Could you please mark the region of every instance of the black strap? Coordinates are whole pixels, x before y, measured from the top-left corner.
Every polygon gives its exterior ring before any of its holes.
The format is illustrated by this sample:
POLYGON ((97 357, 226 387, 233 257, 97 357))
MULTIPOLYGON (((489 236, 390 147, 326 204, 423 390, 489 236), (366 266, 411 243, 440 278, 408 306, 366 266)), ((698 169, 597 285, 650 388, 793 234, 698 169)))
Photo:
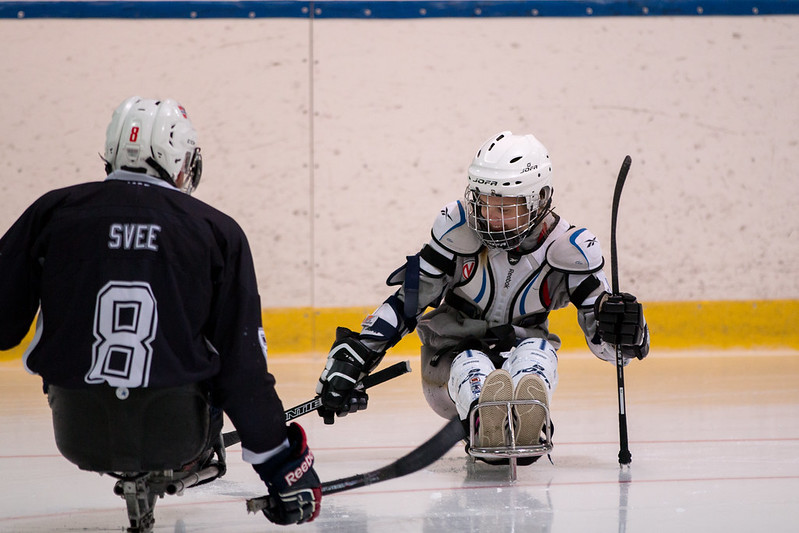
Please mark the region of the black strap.
POLYGON ((453 277, 455 270, 455 260, 447 257, 438 252, 429 245, 425 245, 420 252, 420 257, 436 268, 448 275, 453 277))
POLYGON ((547 320, 549 315, 549 311, 544 311, 530 315, 527 315, 516 324, 517 325, 523 328, 536 327, 541 325, 547 320))
POLYGON ((166 170, 152 157, 148 157, 145 162, 150 165, 153 169, 157 171, 161 179, 174 186, 176 186, 175 182, 166 170))
POLYGON ((413 330, 416 325, 416 317, 418 309, 419 295, 420 260, 419 254, 411 256, 407 256, 407 258, 404 287, 404 304, 403 313, 405 323, 409 330, 413 330))
POLYGON ((451 307, 459 311, 471 319, 480 319, 482 316, 482 310, 477 305, 463 297, 452 292, 453 291, 448 291, 445 296, 445 302, 451 307))
POLYGON ((580 307, 588 296, 590 294, 602 284, 597 277, 592 275, 588 277, 580 283, 570 295, 570 300, 575 306, 580 307))

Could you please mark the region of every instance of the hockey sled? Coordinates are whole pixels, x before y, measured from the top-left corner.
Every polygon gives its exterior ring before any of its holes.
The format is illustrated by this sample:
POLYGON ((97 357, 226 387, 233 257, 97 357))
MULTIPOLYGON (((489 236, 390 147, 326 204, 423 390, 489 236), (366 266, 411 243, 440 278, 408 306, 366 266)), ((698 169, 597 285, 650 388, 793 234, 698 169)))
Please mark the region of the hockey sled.
POLYGON ((474 407, 469 414, 469 422, 470 432, 467 453, 473 458, 480 458, 489 461, 487 462, 508 460, 510 480, 514 482, 517 478, 517 461, 521 458, 539 457, 550 452, 553 448, 552 439, 552 428, 549 407, 539 400, 527 399, 515 399, 517 400, 483 402, 474 407), (507 420, 513 420, 513 406, 534 405, 540 406, 544 410, 545 418, 542 435, 537 444, 521 446, 516 444, 516 430, 513 423, 508 425, 508 440, 510 444, 502 446, 482 447, 473 445, 476 441, 476 420, 483 408, 501 406, 507 409, 507 420))
POLYGON ((152 531, 154 523, 154 507, 157 499, 167 494, 179 495, 187 488, 224 475, 224 450, 220 441, 212 447, 218 459, 213 461, 209 436, 213 430, 208 403, 199 387, 195 385, 163 389, 129 389, 98 385, 80 389, 70 389, 49 385, 48 400, 51 406, 56 445, 63 456, 81 469, 112 476, 118 479, 112 490, 126 501, 131 533, 144 533, 152 531))

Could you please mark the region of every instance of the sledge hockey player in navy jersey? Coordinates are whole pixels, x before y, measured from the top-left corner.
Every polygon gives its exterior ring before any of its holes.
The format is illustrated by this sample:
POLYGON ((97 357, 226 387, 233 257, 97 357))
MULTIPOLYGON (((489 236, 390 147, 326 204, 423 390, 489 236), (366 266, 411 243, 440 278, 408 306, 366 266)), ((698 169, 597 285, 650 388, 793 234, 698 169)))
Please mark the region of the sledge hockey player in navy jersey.
MULTIPOLYGON (((561 341, 548 327, 549 312, 573 304, 590 350, 599 358, 614 363, 618 343, 625 364, 634 358, 643 359, 649 351, 649 335, 641 306, 631 294, 612 296, 603 269, 604 261, 598 240, 588 229, 572 225, 553 210, 552 164, 546 148, 532 135, 514 135, 509 130, 490 137, 480 147, 469 168, 465 198, 446 205, 434 221, 431 241, 388 278, 388 285, 400 288, 363 321, 359 334, 340 327, 316 389, 323 399, 322 415, 329 419, 365 408, 368 398, 352 387, 378 365, 386 351, 415 328, 422 342, 421 356, 423 392, 431 408, 444 419, 459 416, 469 430, 470 413, 482 403, 527 400, 513 405, 509 421, 507 405, 479 408, 473 445, 484 448, 537 446, 547 436, 546 417, 558 381, 557 354, 561 341)), ((519 464, 532 463, 538 457, 531 457, 519 464)))
POLYGON ((275 523, 290 524, 312 521, 320 511, 321 487, 303 431, 298 424, 287 425, 273 375, 268 371, 260 301, 249 243, 239 225, 231 218, 190 195, 200 182, 202 164, 196 132, 183 107, 175 101, 130 97, 115 110, 107 129, 105 151, 106 179, 50 191, 32 204, 0 240, 0 349, 9 349, 22 342, 38 313, 35 335, 23 358, 26 369, 41 376, 53 414, 56 442, 63 455, 83 469, 98 471, 164 470, 178 460, 188 468, 213 462, 224 475, 224 448, 221 438, 222 412, 226 413, 240 434, 243 460, 250 463, 268 487, 275 504, 264 514, 275 523), (184 445, 180 440, 189 433, 200 436, 184 445))

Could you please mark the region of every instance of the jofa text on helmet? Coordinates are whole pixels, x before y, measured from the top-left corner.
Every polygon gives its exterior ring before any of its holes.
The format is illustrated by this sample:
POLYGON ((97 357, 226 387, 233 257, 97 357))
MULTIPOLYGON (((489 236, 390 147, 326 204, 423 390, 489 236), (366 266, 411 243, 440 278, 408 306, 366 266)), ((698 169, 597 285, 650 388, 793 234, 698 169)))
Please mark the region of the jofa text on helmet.
POLYGON ((468 175, 469 181, 479 184, 491 186, 496 186, 499 182, 495 180, 490 180, 482 178, 476 178, 468 175))

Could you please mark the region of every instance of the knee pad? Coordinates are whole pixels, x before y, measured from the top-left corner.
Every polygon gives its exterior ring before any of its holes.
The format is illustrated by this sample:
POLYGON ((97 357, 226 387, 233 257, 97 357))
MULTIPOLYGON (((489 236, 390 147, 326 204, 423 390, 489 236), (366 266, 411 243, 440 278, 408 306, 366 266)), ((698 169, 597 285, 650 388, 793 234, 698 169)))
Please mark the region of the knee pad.
POLYGON ((452 361, 448 383, 448 390, 450 398, 454 401, 457 411, 461 419, 465 420, 468 416, 472 403, 478 400, 484 382, 488 374, 492 372, 495 368, 488 355, 478 350, 466 350, 460 354, 452 361))
POLYGON ((510 373, 515 387, 525 374, 533 373, 539 375, 547 385, 550 401, 558 382, 557 363, 557 353, 553 346, 545 339, 537 338, 528 338, 522 342, 512 351, 502 367, 510 373))

